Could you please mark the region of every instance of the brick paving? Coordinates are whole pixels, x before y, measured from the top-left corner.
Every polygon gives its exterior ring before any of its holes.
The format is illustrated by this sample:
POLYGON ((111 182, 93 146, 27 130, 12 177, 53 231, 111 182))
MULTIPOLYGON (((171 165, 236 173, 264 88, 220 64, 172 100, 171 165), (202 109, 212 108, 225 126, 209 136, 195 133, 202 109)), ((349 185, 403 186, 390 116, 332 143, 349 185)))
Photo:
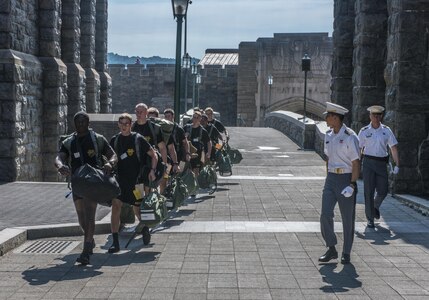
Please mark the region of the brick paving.
MULTIPOLYGON (((429 299, 429 219, 389 196, 381 208, 382 218, 375 229, 366 229, 362 193, 358 194, 355 242, 353 246, 350 265, 343 266, 335 260, 327 264, 319 264, 317 258, 326 250, 318 227, 323 179, 313 179, 324 176, 325 164, 314 152, 297 150, 297 146, 281 134, 271 129, 231 128, 232 145, 243 149, 244 160, 233 169, 233 176, 220 179, 219 190, 212 196, 204 194, 190 200, 152 235, 152 242, 144 247, 140 235, 128 247, 113 255, 105 253, 111 242, 109 234, 97 235, 95 252, 91 259, 92 266, 80 267, 74 263, 81 250, 81 244, 65 254, 24 254, 11 251, 0 258, 0 299, 238 299, 429 299), (276 177, 280 179, 262 179, 261 176, 276 177), (309 177, 299 181, 291 177, 309 177), (267 145, 278 149, 266 149, 267 145)), ((340 253, 342 246, 341 220, 337 209, 335 219, 340 253)), ((43 240, 81 241, 81 237, 57 237, 43 240)), ((120 233, 122 248, 128 240, 130 234, 120 233)), ((49 214, 52 221, 60 211, 49 214)))

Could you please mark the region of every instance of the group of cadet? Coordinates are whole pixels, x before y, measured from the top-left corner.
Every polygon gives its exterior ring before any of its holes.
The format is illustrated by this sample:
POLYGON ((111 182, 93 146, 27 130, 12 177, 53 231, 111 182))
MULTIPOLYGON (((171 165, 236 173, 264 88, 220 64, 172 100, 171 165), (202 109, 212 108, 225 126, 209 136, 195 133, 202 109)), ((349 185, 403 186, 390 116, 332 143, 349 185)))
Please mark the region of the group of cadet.
POLYGON ((341 259, 342 264, 350 264, 350 255, 354 237, 356 195, 358 191, 356 182, 359 177, 362 163, 362 171, 364 187, 365 209, 368 228, 375 228, 374 219, 380 219, 380 207, 388 192, 388 177, 387 166, 389 162, 388 146, 389 147, 395 166, 391 168, 391 173, 396 175, 399 171, 399 161, 397 147, 398 142, 389 127, 381 123, 383 117, 384 107, 376 105, 368 108, 370 120, 370 124, 362 128, 358 135, 343 123, 344 117, 348 110, 341 106, 333 103, 327 102, 325 117, 326 122, 330 129, 325 135, 324 152, 327 157, 327 175, 322 196, 322 205, 320 221, 322 235, 328 249, 319 259, 320 262, 328 262, 339 257, 336 248, 337 240, 334 230, 334 210, 336 203, 338 203, 342 219, 344 243, 341 259))
MULTIPOLYGON (((107 252, 112 253, 120 252, 119 236, 121 207, 124 202, 132 205, 136 217, 141 221, 140 206, 143 196, 148 194, 151 189, 158 188, 161 194, 165 191, 169 175, 180 171, 179 165, 181 161, 189 164, 196 176, 204 162, 209 163, 214 160, 215 144, 222 140, 225 141, 229 139, 228 133, 222 123, 213 117, 213 109, 209 107, 204 110, 195 107, 191 122, 183 126, 173 122, 175 112, 171 109, 167 109, 163 112, 165 119, 175 123, 168 140, 164 140, 162 128, 150 118, 159 118, 159 111, 154 107, 149 108, 145 103, 140 103, 135 106, 136 122, 128 112, 121 114, 118 121, 119 133, 113 136, 109 143, 104 136, 97 134, 89 128, 89 117, 86 112, 77 112, 74 117, 75 132, 62 142, 54 163, 60 174, 69 176, 75 173, 78 168, 86 164, 103 169, 105 174, 111 174, 114 169, 121 192, 119 196, 112 201, 111 228, 113 242, 107 252), (172 168, 159 168, 161 161, 172 168)), ((90 263, 90 257, 95 246, 94 238, 95 222, 95 216, 97 205, 97 199, 85 199, 73 193, 73 199, 79 223, 84 233, 83 251, 77 259, 78 264, 86 265, 90 263)), ((142 231, 144 244, 148 244, 150 240, 150 232, 148 226, 143 226, 142 231)))

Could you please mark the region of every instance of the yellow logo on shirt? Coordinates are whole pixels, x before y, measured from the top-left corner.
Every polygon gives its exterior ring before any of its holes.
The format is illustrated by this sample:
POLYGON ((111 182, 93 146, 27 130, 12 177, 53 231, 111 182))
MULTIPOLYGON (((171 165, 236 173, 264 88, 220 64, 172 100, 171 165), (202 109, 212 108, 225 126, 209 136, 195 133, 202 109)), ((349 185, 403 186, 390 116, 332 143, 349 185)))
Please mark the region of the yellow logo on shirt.
POLYGON ((93 149, 89 149, 87 152, 88 157, 92 158, 93 157, 95 156, 95 150, 93 149))
POLYGON ((127 150, 127 153, 130 158, 134 153, 134 149, 131 148, 127 150))
POLYGON ((144 136, 144 138, 149 144, 151 140, 151 137, 149 136, 144 136))

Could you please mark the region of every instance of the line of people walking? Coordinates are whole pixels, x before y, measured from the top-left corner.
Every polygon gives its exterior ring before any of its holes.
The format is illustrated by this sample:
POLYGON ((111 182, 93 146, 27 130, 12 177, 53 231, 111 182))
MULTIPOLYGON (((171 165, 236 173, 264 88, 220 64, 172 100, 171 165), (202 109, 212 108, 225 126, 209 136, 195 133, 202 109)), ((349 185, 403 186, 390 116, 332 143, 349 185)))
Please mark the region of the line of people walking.
MULTIPOLYGON (((170 175, 181 172, 180 163, 189 164, 196 176, 204 164, 213 163, 214 157, 215 145, 230 138, 228 132, 220 121, 213 118, 213 109, 209 107, 204 110, 195 107, 191 122, 183 127, 173 121, 175 112, 171 109, 165 109, 163 118, 172 125, 170 132, 166 133, 157 121, 159 117, 159 111, 155 108, 149 108, 145 103, 140 103, 135 106, 136 119, 133 123, 133 117, 127 113, 120 114, 118 122, 119 133, 113 136, 109 143, 106 138, 90 129, 90 122, 88 114, 84 112, 78 112, 74 117, 75 132, 62 141, 55 163, 59 173, 66 176, 72 176, 78 169, 86 164, 99 169, 103 169, 105 175, 110 175, 114 170, 120 189, 120 194, 112 200, 111 224, 112 238, 112 245, 108 248, 108 253, 115 253, 120 251, 119 237, 121 208, 124 202, 131 205, 136 217, 143 226, 141 229, 144 245, 150 244, 150 230, 141 219, 140 206, 144 197, 154 190, 159 190, 160 195, 164 193, 170 175)), ((89 264, 91 255, 95 246, 94 238, 95 216, 98 199, 73 194, 73 199, 79 222, 84 234, 84 246, 81 255, 77 258, 77 262, 83 265, 89 264)))

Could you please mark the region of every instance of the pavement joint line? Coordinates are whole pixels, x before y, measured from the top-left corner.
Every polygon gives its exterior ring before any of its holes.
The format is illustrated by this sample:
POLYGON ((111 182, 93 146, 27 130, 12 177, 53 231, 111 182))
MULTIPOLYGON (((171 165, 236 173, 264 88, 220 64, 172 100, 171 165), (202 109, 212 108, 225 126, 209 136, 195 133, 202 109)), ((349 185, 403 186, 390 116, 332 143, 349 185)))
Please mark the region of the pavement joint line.
MULTIPOLYGON (((180 224, 169 226, 167 220, 164 225, 159 227, 155 232, 170 233, 236 233, 250 233, 263 232, 270 233, 274 232, 289 233, 320 233, 320 222, 281 221, 184 221, 180 224)), ((429 222, 376 222, 376 229, 368 229, 365 222, 355 222, 355 231, 362 233, 379 232, 386 233, 387 230, 393 233, 429 233, 429 222)), ((343 232, 342 222, 334 222, 334 228, 335 232, 339 233, 343 232)))
POLYGON ((324 176, 299 176, 295 177, 275 176, 261 176, 241 175, 232 175, 227 177, 223 177, 219 176, 218 179, 229 180, 283 180, 281 181, 288 180, 324 180, 327 178, 324 176))

